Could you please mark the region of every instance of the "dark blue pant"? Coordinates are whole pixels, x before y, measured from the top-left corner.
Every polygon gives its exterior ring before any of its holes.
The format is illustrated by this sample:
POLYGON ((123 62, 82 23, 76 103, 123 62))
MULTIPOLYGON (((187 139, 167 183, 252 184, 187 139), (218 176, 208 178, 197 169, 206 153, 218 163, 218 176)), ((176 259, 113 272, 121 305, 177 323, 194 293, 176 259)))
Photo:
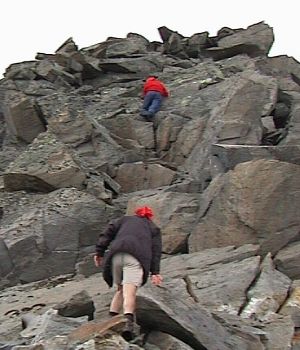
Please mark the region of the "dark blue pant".
POLYGON ((141 114, 147 116, 153 116, 160 110, 162 103, 163 98, 161 94, 161 93, 154 91, 150 91, 145 95, 141 114))

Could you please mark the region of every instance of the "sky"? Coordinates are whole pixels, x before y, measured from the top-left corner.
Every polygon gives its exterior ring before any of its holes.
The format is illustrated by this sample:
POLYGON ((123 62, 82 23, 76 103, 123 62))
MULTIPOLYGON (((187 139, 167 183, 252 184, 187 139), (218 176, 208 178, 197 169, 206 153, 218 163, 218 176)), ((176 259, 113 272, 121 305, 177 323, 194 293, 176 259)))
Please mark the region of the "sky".
POLYGON ((273 0, 183 0, 82 0, 0 0, 0 78, 10 64, 18 62, 34 60, 37 52, 52 54, 67 38, 72 37, 79 49, 105 41, 109 36, 124 38, 131 32, 139 34, 151 41, 161 41, 158 31, 158 27, 165 26, 187 37, 197 33, 208 31, 210 36, 216 35, 217 31, 223 27, 238 28, 246 28, 250 25, 263 21, 274 29, 275 41, 268 56, 286 55, 291 56, 300 62, 299 23, 299 14, 297 10, 298 0, 277 1, 273 0))

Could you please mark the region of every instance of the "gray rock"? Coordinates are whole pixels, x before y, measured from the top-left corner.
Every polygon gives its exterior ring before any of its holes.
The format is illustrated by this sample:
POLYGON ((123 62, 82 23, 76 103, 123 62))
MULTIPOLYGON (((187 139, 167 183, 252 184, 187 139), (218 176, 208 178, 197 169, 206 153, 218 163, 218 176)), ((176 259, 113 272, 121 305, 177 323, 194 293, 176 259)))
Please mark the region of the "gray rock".
POLYGON ((275 269, 270 252, 265 258, 261 266, 261 272, 256 282, 250 288, 247 293, 247 303, 240 313, 241 317, 253 317, 259 320, 265 320, 272 319, 273 315, 278 311, 280 307, 285 301, 288 295, 291 283, 291 280, 285 275, 275 269))
POLYGON ((282 272, 288 276, 292 279, 299 279, 300 277, 300 272, 298 267, 299 259, 300 259, 299 250, 300 242, 294 242, 289 244, 280 250, 276 255, 274 259, 274 262, 278 270, 282 272))
POLYGON ((240 245, 248 243, 261 244, 261 254, 275 253, 298 235, 297 225, 295 221, 298 216, 297 211, 299 199, 297 198, 298 188, 297 175, 300 170, 298 165, 272 160, 260 160, 242 163, 235 167, 233 171, 227 173, 220 178, 216 178, 216 184, 213 184, 215 191, 208 191, 202 196, 207 197, 204 201, 205 207, 200 210, 201 218, 189 238, 189 248, 191 252, 218 246, 235 245, 240 245), (293 188, 294 195, 288 199, 286 195, 286 187, 293 188), (268 181, 272 173, 272 184, 268 181), (266 203, 277 203, 274 207, 266 203))
POLYGON ((287 298, 278 312, 282 315, 290 315, 294 323, 296 329, 300 327, 300 305, 299 300, 300 284, 300 280, 294 280, 291 287, 289 294, 287 298))

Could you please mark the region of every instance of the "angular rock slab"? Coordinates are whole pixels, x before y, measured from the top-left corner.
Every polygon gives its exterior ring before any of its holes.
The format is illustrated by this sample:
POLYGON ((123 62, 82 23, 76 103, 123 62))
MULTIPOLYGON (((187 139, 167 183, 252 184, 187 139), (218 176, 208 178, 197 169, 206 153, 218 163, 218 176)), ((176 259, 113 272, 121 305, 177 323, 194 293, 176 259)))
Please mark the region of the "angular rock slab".
MULTIPOLYGON (((6 268, 9 273, 8 278, 15 284, 21 281, 27 283, 63 274, 74 273, 76 263, 93 250, 99 234, 110 220, 120 215, 119 211, 91 195, 73 188, 58 189, 50 193, 41 195, 32 203, 23 206, 23 212, 19 211, 20 215, 14 218, 13 222, 0 229, 0 236, 5 245, 1 253, 4 254, 7 248, 10 259, 6 264, 13 263, 13 269, 6 268)), ((0 279, 0 289, 2 281, 0 279)))
POLYGON ((155 188, 170 185, 175 178, 176 173, 172 170, 165 167, 159 164, 149 164, 141 162, 136 163, 129 163, 120 165, 118 168, 116 177, 114 179, 121 185, 121 189, 123 193, 132 192, 139 191, 139 190, 155 188))
POLYGON ((137 301, 137 323, 147 328, 167 333, 179 339, 196 350, 202 350, 213 349, 224 350, 249 349, 249 342, 242 338, 231 334, 218 322, 214 318, 207 310, 196 303, 191 303, 185 300, 177 298, 167 288, 161 287, 145 287, 138 292, 137 301))
POLYGON ((259 22, 259 23, 248 26, 247 29, 237 31, 233 34, 227 36, 218 40, 218 47, 223 48, 221 49, 232 47, 239 45, 253 45, 253 50, 252 55, 259 55, 268 54, 274 41, 274 36, 273 29, 268 25, 263 22, 259 22))
POLYGON ((192 270, 187 270, 185 275, 180 280, 176 278, 169 280, 165 280, 165 286, 179 295, 184 299, 192 299, 211 311, 224 311, 238 316, 240 310, 246 302, 246 295, 247 291, 259 273, 259 269, 260 257, 256 256, 237 261, 212 265, 192 270))
POLYGON ((241 313, 241 317, 254 317, 260 320, 267 320, 272 317, 273 314, 277 312, 287 298, 291 282, 290 278, 275 269, 270 252, 265 258, 261 265, 261 272, 256 282, 249 290, 247 294, 248 303, 243 309, 241 313))
POLYGON ((224 171, 225 172, 234 169, 235 166, 240 163, 258 159, 275 159, 281 161, 292 163, 300 165, 300 145, 280 146, 264 146, 242 145, 237 145, 215 144, 212 148, 212 154, 217 157, 224 171))
POLYGON ((9 165, 4 175, 4 188, 8 191, 24 190, 42 192, 49 192, 58 188, 71 187, 82 189, 86 176, 79 166, 75 162, 70 152, 64 144, 56 139, 53 134, 47 132, 40 135, 35 140, 28 149, 9 165))
POLYGON ((118 333, 122 331, 124 326, 126 322, 126 318, 122 315, 118 315, 108 320, 101 322, 96 322, 92 321, 82 325, 76 329, 75 329, 68 334, 68 338, 71 343, 76 343, 80 342, 82 343, 98 335, 104 335, 111 331, 118 333))
POLYGON ((28 327, 24 329, 21 333, 22 337, 29 339, 33 338, 32 339, 32 344, 42 340, 50 338, 57 335, 66 335, 86 322, 86 317, 78 318, 68 318, 58 315, 56 310, 50 309, 47 312, 40 316, 38 316, 33 320, 31 322, 28 327))
POLYGON ((88 316, 88 320, 92 320, 94 317, 94 313, 95 309, 93 301, 90 296, 86 290, 83 290, 73 295, 70 299, 56 305, 54 309, 58 311, 58 315, 66 317, 75 317, 88 316))
POLYGON ((279 251, 277 255, 275 256, 274 260, 275 266, 276 264, 277 269, 289 277, 293 280, 299 279, 300 277, 300 250, 299 252, 300 246, 300 242, 298 241, 289 244, 279 251))
POLYGON ((263 341, 266 346, 266 349, 279 350, 290 350, 292 344, 294 333, 294 324, 290 316, 274 315, 272 320, 263 324, 261 328, 266 334, 263 341))
POLYGON ((178 349, 183 350, 193 350, 190 346, 174 337, 168 334, 160 332, 154 331, 150 333, 148 337, 147 336, 147 340, 146 347, 148 343, 152 347, 153 346, 157 347, 154 350, 178 349))
POLYGON ((13 135, 27 143, 31 143, 40 133, 46 130, 45 124, 39 116, 36 108, 33 102, 25 94, 16 93, 6 102, 4 110, 4 116, 7 124, 9 128, 13 135))
POLYGON ((265 254, 269 252, 274 254, 298 235, 300 222, 300 184, 298 180, 300 176, 300 165, 273 160, 259 159, 259 160, 242 163, 238 165, 231 171, 215 179, 202 195, 199 215, 200 219, 189 238, 189 251, 193 252, 209 248, 233 245, 239 246, 245 244, 260 244, 261 248, 260 253, 265 254), (287 188, 291 195, 287 197, 287 188))
POLYGON ((291 316, 293 321, 296 328, 300 328, 300 280, 296 280, 292 282, 291 290, 289 296, 282 307, 281 308, 279 312, 282 315, 289 315, 291 316))

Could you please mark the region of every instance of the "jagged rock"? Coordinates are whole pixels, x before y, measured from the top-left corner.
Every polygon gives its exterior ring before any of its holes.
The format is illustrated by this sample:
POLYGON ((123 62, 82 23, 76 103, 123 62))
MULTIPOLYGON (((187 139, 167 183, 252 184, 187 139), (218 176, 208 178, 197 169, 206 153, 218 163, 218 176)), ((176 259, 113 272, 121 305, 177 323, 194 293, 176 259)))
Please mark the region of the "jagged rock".
POLYGON ((260 243, 262 253, 270 252, 275 253, 298 235, 298 226, 294 220, 299 216, 297 212, 299 200, 297 196, 299 184, 297 180, 300 167, 294 164, 272 160, 259 160, 239 164, 231 171, 220 177, 216 177, 215 185, 216 191, 206 192, 203 196, 207 196, 200 211, 202 217, 189 238, 189 251, 193 252, 218 246, 237 245, 248 243, 260 243), (295 194, 287 199, 286 193, 287 186, 295 194), (278 208, 275 215, 275 208, 268 203, 276 203, 278 208), (268 182, 272 175, 272 183, 268 182))
POLYGON ((231 334, 205 309, 196 304, 183 299, 177 298, 169 289, 161 288, 145 288, 139 292, 137 299, 137 321, 143 326, 149 329, 156 330, 167 333, 174 336, 190 346, 194 349, 237 349, 246 349, 251 342, 256 342, 256 346, 260 343, 259 339, 253 335, 251 340, 243 339, 241 335, 239 337, 231 334))
POLYGON ((291 80, 296 77, 300 77, 299 63, 295 58, 287 56, 288 55, 280 55, 278 56, 265 58, 258 61, 257 64, 259 68, 264 74, 276 76, 283 76, 291 78, 291 80))
POLYGON ((200 80, 199 87, 198 86, 199 90, 200 90, 210 85, 215 84, 221 81, 219 78, 214 78, 216 79, 210 78, 206 78, 208 79, 200 80))
POLYGON ((274 110, 274 123, 276 127, 276 128, 280 128, 285 127, 290 113, 290 109, 288 105, 286 103, 282 102, 278 102, 275 107, 274 110))
POLYGON ((55 55, 49 54, 38 53, 36 56, 37 61, 38 60, 46 60, 55 62, 57 64, 62 67, 68 72, 72 74, 81 73, 83 70, 83 65, 75 59, 73 58, 77 57, 77 51, 75 51, 71 53, 64 52, 66 53, 56 53, 55 55))
POLYGON ((127 58, 104 59, 100 61, 98 65, 101 70, 105 72, 124 73, 139 73, 141 77, 145 77, 150 74, 154 72, 161 71, 160 65, 155 56, 153 54, 153 58, 149 57, 127 58))
MULTIPOLYGON (((55 191, 47 195, 42 196, 35 204, 38 208, 34 209, 23 207, 23 215, 19 216, 13 223, 0 230, 0 236, 5 244, 10 258, 6 263, 9 268, 9 260, 13 265, 13 269, 5 270, 11 273, 6 277, 13 282, 16 279, 25 283, 63 274, 73 273, 80 251, 89 247, 93 248, 99 234, 109 220, 120 213, 93 196, 72 188, 55 191)), ((91 252, 86 252, 83 256, 91 252)))
POLYGON ((220 39, 229 35, 231 35, 235 33, 237 31, 233 29, 228 27, 223 27, 217 31, 217 38, 220 39))
MULTIPOLYGON (((250 56, 266 55, 271 48, 274 41, 274 36, 272 28, 266 24, 262 22, 249 26, 247 29, 237 31, 218 40, 218 48, 225 53, 226 51, 231 49, 235 51, 229 55, 221 53, 223 59, 225 57, 230 57, 230 55, 235 55, 240 53, 245 52, 250 56)), ((213 49, 208 49, 210 55, 213 49)), ((213 56, 215 58, 220 58, 220 52, 217 57, 213 56)))
POLYGON ((147 338, 147 342, 145 346, 145 350, 169 350, 179 348, 177 349, 186 350, 192 350, 192 348, 188 345, 184 343, 176 338, 165 333, 154 331, 150 333, 150 334, 147 338))
POLYGON ((171 184, 175 177, 175 172, 172 170, 162 166, 158 164, 149 164, 140 162, 136 163, 123 164, 118 167, 117 173, 115 179, 121 186, 122 193, 139 191, 143 189, 145 190, 158 187, 166 186, 171 184))
POLYGON ((28 61, 24 62, 16 63, 10 65, 5 71, 4 76, 6 79, 25 80, 34 80, 36 77, 35 71, 36 65, 36 61, 28 61))
POLYGON ((72 37, 70 37, 54 52, 57 53, 69 53, 76 52, 78 50, 78 46, 75 43, 72 37))
POLYGON ((147 330, 141 327, 142 335, 130 344, 108 327, 102 335, 98 333, 108 316, 108 308, 113 292, 107 288, 93 263, 94 246, 97 238, 109 221, 125 213, 131 214, 137 205, 151 205, 155 213, 154 219, 162 229, 163 248, 162 273, 165 284, 148 292, 147 287, 141 290, 147 310, 156 310, 153 314, 143 313, 139 315, 140 324, 150 328, 157 325, 170 334, 164 336, 170 346, 214 349, 255 350, 296 348, 298 333, 292 321, 298 322, 297 305, 291 308, 284 304, 289 278, 296 279, 299 274, 296 251, 299 243, 299 127, 300 65, 295 59, 287 56, 267 57, 274 39, 273 29, 261 21, 245 29, 222 27, 214 37, 207 32, 195 33, 188 38, 163 26, 158 29, 163 42, 150 42, 140 34, 130 33, 124 38, 110 37, 104 42, 80 50, 70 37, 53 54, 38 53, 35 60, 10 65, 0 83, 0 164, 1 174, 23 157, 23 169, 36 169, 38 164, 27 156, 43 132, 52 133, 57 141, 57 154, 66 155, 73 161, 82 177, 80 181, 72 171, 66 178, 57 171, 50 176, 50 168, 63 158, 53 160, 52 144, 44 144, 40 151, 44 172, 38 181, 29 171, 19 182, 10 170, 11 185, 23 189, 53 191, 48 193, 22 191, 8 192, 6 187, 0 184, 0 206, 3 210, 0 232, 0 331, 1 345, 10 348, 15 345, 29 349, 55 350, 64 348, 97 350, 129 348, 158 350, 159 346, 147 342, 147 330), (22 317, 30 311, 39 317, 50 308, 70 298, 85 289, 95 305, 96 336, 91 329, 79 343, 69 345, 69 334, 59 336, 58 330, 33 343, 20 339, 22 317), (152 124, 139 120, 143 81, 148 74, 157 74, 171 91, 152 124), (265 300, 263 307, 256 305, 245 319, 248 297, 252 307, 256 296, 265 300), (270 264, 272 255, 277 270, 270 264), (191 344, 183 346, 179 339, 191 344))
POLYGON ((3 239, 0 239, 0 276, 4 277, 6 275, 13 269, 13 264, 11 259, 9 255, 8 249, 3 239))
POLYGON ((265 323, 262 327, 262 331, 263 329, 266 333, 264 337, 263 342, 266 346, 267 349, 282 350, 287 350, 291 349, 292 338, 294 333, 294 324, 290 316, 286 316, 274 315, 273 321, 265 323))
POLYGON ((102 123, 109 131, 114 140, 119 144, 125 148, 130 149, 134 149, 138 152, 144 154, 146 149, 151 150, 155 148, 155 143, 154 136, 153 127, 152 123, 146 123, 143 121, 139 121, 134 119, 130 116, 122 111, 123 112, 115 116, 115 118, 109 118, 103 121, 102 123))
POLYGON ((134 33, 128 33, 126 38, 108 38, 105 42, 88 47, 81 50, 82 52, 91 54, 93 57, 100 58, 112 58, 129 57, 135 55, 141 55, 147 53, 147 49, 150 43, 146 38, 141 35, 134 33))
POLYGON ((238 315, 240 310, 246 302, 246 292, 256 277, 259 270, 260 257, 252 257, 239 261, 229 262, 225 264, 215 265, 212 269, 199 267, 194 269, 187 277, 183 276, 180 280, 175 278, 170 281, 165 281, 165 286, 171 290, 175 291, 185 299, 195 300, 201 305, 207 308, 211 311, 225 311, 231 314, 238 315), (231 284, 227 283, 229 273, 231 277, 231 284), (186 292, 188 289, 188 295, 186 292))
MULTIPOLYGON (((135 148, 136 142, 132 145, 124 144, 121 139, 109 132, 109 127, 101 121, 101 118, 110 118, 106 116, 109 105, 105 100, 95 104, 97 113, 104 112, 100 116, 93 111, 88 109, 84 110, 80 106, 85 101, 85 97, 74 95, 69 96, 62 94, 44 98, 38 102, 45 119, 47 119, 49 124, 49 128, 56 136, 61 141, 71 147, 79 162, 86 168, 92 169, 99 171, 105 172, 109 175, 113 175, 115 165, 128 161, 136 161, 142 159, 145 151, 143 147, 135 148)), ((110 107, 114 109, 118 103, 110 101, 114 105, 110 107)), ((141 142, 146 138, 141 135, 141 142)), ((138 135, 142 134, 137 131, 134 132, 138 135)), ((114 127, 113 120, 110 128, 114 127)))
POLYGON ((163 259, 161 263, 163 273, 171 278, 182 278, 187 275, 196 273, 201 274, 197 271, 205 270, 209 267, 214 268, 214 266, 220 266, 234 261, 238 262, 256 255, 260 246, 248 244, 240 247, 229 246, 220 248, 214 248, 195 253, 183 254, 163 259))
POLYGON ((54 309, 58 311, 58 315, 60 315, 66 317, 75 317, 88 316, 88 320, 93 320, 94 318, 94 313, 95 309, 94 304, 91 298, 87 292, 87 291, 84 290, 80 292, 76 294, 75 294, 68 300, 55 306, 54 309))
POLYGON ((289 130, 289 132, 287 136, 282 141, 281 139, 280 145, 289 145, 298 144, 298 140, 297 138, 299 133, 300 127, 300 94, 298 94, 297 98, 299 98, 297 102, 295 101, 291 109, 291 111, 289 117, 289 121, 287 126, 289 130))
MULTIPOLYGON (((52 83, 48 81, 44 80, 30 80, 23 81, 25 80, 18 80, 20 81, 16 81, 16 88, 23 93, 29 96, 34 96, 32 97, 38 98, 42 96, 46 96, 54 93, 57 91, 57 87, 52 83)), ((43 123, 44 124, 46 124, 39 112, 38 106, 35 106, 39 115, 40 116, 43 123)))
POLYGON ((126 318, 122 315, 112 317, 108 320, 101 322, 94 322, 94 321, 84 324, 68 334, 68 340, 72 343, 82 343, 96 336, 104 336, 108 333, 112 332, 121 333, 123 329, 126 322, 126 318))
MULTIPOLYGON (((168 41, 171 36, 173 32, 173 31, 165 26, 162 26, 158 28, 158 31, 163 42, 164 44, 167 40, 168 41)), ((182 35, 181 37, 183 38, 182 35)))
POLYGON ((298 145, 286 146, 263 146, 241 145, 234 145, 216 144, 212 146, 212 155, 217 158, 214 164, 219 169, 218 173, 223 173, 228 171, 234 169, 237 164, 254 160, 259 159, 271 159, 278 160, 284 162, 289 162, 295 164, 300 165, 300 148, 298 145))
POLYGON ((49 309, 45 314, 36 317, 35 321, 32 321, 30 325, 24 329, 21 333, 22 337, 27 339, 31 338, 33 344, 38 342, 42 340, 45 340, 57 335, 67 335, 73 330, 77 328, 81 325, 86 322, 86 317, 76 318, 71 318, 63 317, 57 314, 57 310, 49 309))
POLYGON ((45 131, 45 125, 43 121, 40 117, 32 100, 23 94, 15 92, 11 94, 6 96, 6 102, 3 111, 4 117, 11 133, 22 140, 28 143, 32 142, 36 136, 40 133, 45 131))
POLYGON ((112 204, 113 194, 113 193, 118 194, 119 194, 120 190, 120 185, 111 179, 110 178, 109 184, 114 184, 111 186, 107 185, 106 181, 100 178, 102 177, 92 175, 87 179, 86 184, 86 191, 91 194, 92 194, 97 198, 102 200, 109 204, 112 204), (108 190, 108 188, 112 189, 112 191, 108 190), (118 190, 115 189, 117 188, 118 190))
POLYGON ((209 37, 209 33, 208 32, 204 32, 202 33, 198 33, 193 35, 187 39, 186 47, 185 50, 187 53, 189 57, 196 58, 200 57, 201 55, 202 50, 208 46, 209 37))
POLYGON ((277 312, 286 299, 292 281, 285 275, 274 268, 274 267, 270 252, 265 258, 261 265, 261 272, 258 279, 248 291, 247 296, 248 301, 247 304, 239 314, 243 317, 253 317, 259 320, 267 320, 272 319, 273 315, 277 312))
POLYGON ((53 83, 57 84, 57 86, 65 86, 70 87, 74 85, 77 86, 78 82, 76 78, 71 74, 65 71, 61 66, 54 62, 50 60, 43 60, 38 63, 35 71, 37 75, 38 76, 43 79, 47 80, 53 83))
POLYGON ((24 190, 42 192, 48 192, 60 188, 71 187, 75 187, 79 189, 83 189, 86 178, 86 174, 75 162, 70 152, 65 145, 57 140, 53 134, 47 132, 39 135, 25 152, 20 155, 14 162, 9 165, 4 175, 4 188, 8 191, 24 190))
POLYGON ((299 252, 300 242, 292 242, 281 249, 276 255, 274 259, 274 262, 278 270, 282 272, 288 276, 292 279, 299 279, 300 277, 298 266, 300 256, 299 252))
MULTIPOLYGON (((168 142, 171 147, 164 140, 163 148, 168 150, 164 159, 185 167, 192 176, 204 182, 211 179, 210 168, 211 146, 211 140, 218 140, 218 143, 227 144, 252 144, 260 145, 263 129, 261 117, 271 112, 277 95, 277 86, 274 80, 255 73, 248 73, 242 76, 211 85, 205 89, 194 91, 198 89, 187 74, 188 82, 178 81, 182 89, 174 88, 174 95, 180 102, 180 106, 173 111, 182 116, 190 116, 186 122, 182 121, 176 128, 172 130, 172 140, 168 142), (206 101, 204 111, 199 110, 199 105, 204 107, 199 101, 206 101), (211 102, 216 99, 220 101, 218 108, 211 102), (250 108, 252 97, 255 102, 255 108, 250 108), (197 116, 203 113, 201 119, 197 116), (179 96, 175 93, 180 90, 179 96), (245 97, 251 95, 251 99, 245 97), (251 109, 251 116, 248 110, 251 109), (245 102, 240 101, 245 98, 245 102), (210 106, 215 106, 211 110, 210 106)), ((167 133, 159 128, 158 132, 163 135, 167 133)))
POLYGON ((300 280, 294 280, 292 284, 291 289, 289 295, 280 310, 279 313, 283 315, 289 315, 291 316, 293 321, 296 328, 300 328, 300 300, 299 296, 300 290, 300 280))
POLYGON ((258 246, 245 245, 239 248, 231 247, 213 249, 209 249, 202 252, 189 254, 180 255, 173 257, 167 258, 162 261, 162 273, 165 278, 164 286, 175 293, 184 300, 190 300, 195 301, 212 311, 219 310, 224 310, 232 314, 237 314, 243 306, 245 302, 245 293, 254 280, 259 268, 259 258, 252 257, 257 253, 258 246), (227 283, 228 270, 230 271, 231 283, 227 283))
POLYGON ((149 43, 149 41, 141 36, 137 35, 134 35, 133 32, 130 36, 130 34, 124 39, 118 40, 114 43, 111 43, 106 49, 106 58, 114 58, 127 57, 132 55, 145 54, 147 53, 147 47, 149 43))
POLYGON ((145 348, 139 346, 135 344, 128 344, 122 337, 117 334, 110 334, 102 337, 98 335, 96 339, 92 339, 76 347, 75 350, 119 350, 128 349, 128 345, 132 350, 142 350, 145 348))

